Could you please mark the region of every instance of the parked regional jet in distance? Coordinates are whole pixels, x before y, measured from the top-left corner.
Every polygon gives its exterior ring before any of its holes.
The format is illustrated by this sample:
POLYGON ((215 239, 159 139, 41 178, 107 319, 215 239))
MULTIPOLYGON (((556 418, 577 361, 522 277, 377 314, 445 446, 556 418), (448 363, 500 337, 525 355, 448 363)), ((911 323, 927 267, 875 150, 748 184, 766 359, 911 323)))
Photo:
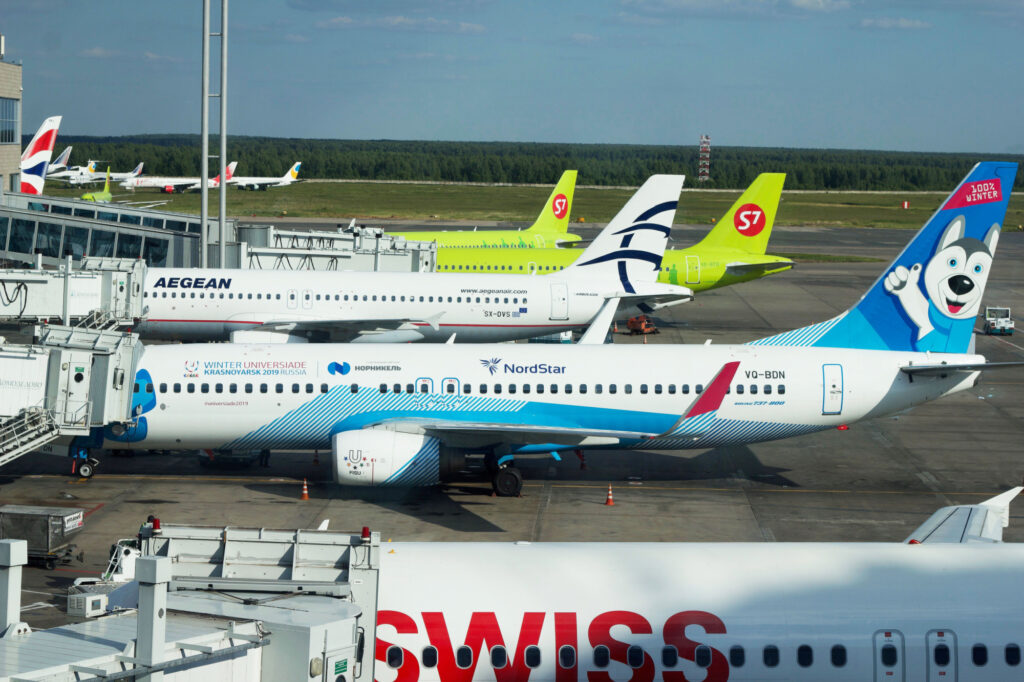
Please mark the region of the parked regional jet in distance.
POLYGON ((133 329, 144 337, 195 340, 227 340, 233 332, 245 334, 249 340, 284 341, 316 339, 369 342, 447 341, 455 334, 458 342, 508 341, 585 328, 611 300, 633 309, 649 311, 691 300, 692 292, 687 288, 656 283, 657 269, 668 238, 684 176, 652 176, 572 267, 545 277, 525 278, 496 274, 457 275, 438 273, 224 270, 149 268, 144 287, 146 315, 133 329))
POLYGON ((525 230, 463 230, 387 232, 391 236, 402 237, 412 241, 435 241, 439 247, 496 247, 551 248, 580 240, 577 235, 567 234, 577 174, 577 170, 568 170, 563 173, 533 225, 525 230))
MULTIPOLYGON (((789 270, 794 262, 784 257, 766 254, 785 178, 783 173, 762 173, 748 188, 699 243, 684 249, 666 249, 662 262, 658 282, 685 286, 697 292, 747 281, 789 270)), ((545 274, 562 270, 576 260, 583 251, 578 248, 492 249, 484 251, 471 248, 438 246, 436 262, 438 272, 493 272, 519 274, 545 274)))
POLYGON ((266 190, 271 187, 282 187, 298 182, 298 173, 302 162, 296 162, 282 177, 258 177, 236 176, 230 178, 228 185, 235 185, 244 190, 266 190))
MULTIPOLYGON (((191 190, 199 190, 201 186, 201 177, 184 177, 144 176, 138 175, 127 178, 121 183, 121 187, 127 189, 156 188, 165 193, 185 192, 191 190)), ((229 182, 233 175, 238 162, 231 162, 226 168, 226 176, 229 182)), ((220 174, 208 180, 208 187, 213 188, 219 187, 220 181, 220 174)))
MULTIPOLYGON (((431 485, 461 469, 466 455, 483 455, 497 493, 517 496, 523 483, 514 458, 591 447, 655 450, 684 450, 760 442, 811 433, 901 411, 973 387, 982 370, 1022 364, 989 362, 972 351, 973 329, 1018 165, 1013 163, 978 163, 857 304, 828 321, 739 345, 493 345, 213 344, 148 346, 136 366, 132 420, 71 444, 80 458, 89 446, 125 449, 332 450, 335 481, 358 486, 431 485)), ((599 264, 622 274, 625 288, 649 265, 651 239, 667 230, 667 221, 654 219, 673 210, 671 201, 638 213, 634 210, 651 181, 627 205, 628 227, 614 221, 587 250, 621 237, 621 248, 574 264, 572 269, 599 264)))
POLYGON ((53 162, 48 164, 47 168, 46 177, 51 179, 55 174, 67 169, 67 163, 73 147, 68 145, 53 162))
POLYGON ((46 172, 49 164, 62 117, 58 116, 46 118, 22 154, 20 161, 20 192, 35 195, 41 194, 45 184, 46 172))
POLYGON ((641 543, 635 542, 391 542, 381 545, 374 677, 381 682, 420 681, 608 682, 612 680, 734 682, 777 680, 845 682, 1002 682, 1021 678, 1024 637, 1024 600, 1021 596, 1024 545, 1002 542, 1002 528, 1008 524, 1010 502, 1022 489, 1018 487, 984 502, 942 508, 909 537, 911 542, 926 534, 922 543, 764 542, 641 543))
MULTIPOLYGON (((90 161, 86 172, 70 176, 66 179, 69 184, 74 185, 90 184, 96 182, 103 181, 106 177, 102 171, 98 170, 96 161, 90 161)), ((141 162, 133 170, 126 172, 117 172, 109 173, 109 179, 115 182, 124 182, 140 176, 145 163, 141 162)))
MULTIPOLYGON (((54 171, 55 165, 48 166, 47 179, 58 180, 72 184, 83 184, 91 182, 98 161, 94 160, 89 160, 86 166, 73 166, 54 171)), ((68 147, 64 153, 69 153, 72 147, 68 147)))

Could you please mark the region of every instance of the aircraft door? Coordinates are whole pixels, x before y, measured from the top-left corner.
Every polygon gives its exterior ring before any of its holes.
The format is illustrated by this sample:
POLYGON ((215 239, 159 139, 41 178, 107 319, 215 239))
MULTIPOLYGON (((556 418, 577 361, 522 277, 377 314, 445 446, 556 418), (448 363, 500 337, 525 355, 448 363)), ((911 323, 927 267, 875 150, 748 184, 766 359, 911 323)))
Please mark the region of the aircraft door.
POLYGON ((904 638, 900 632, 893 630, 880 630, 874 633, 874 682, 904 682, 906 677, 904 655, 904 638))
POLYGON ((311 309, 313 306, 313 292, 308 289, 302 291, 302 307, 305 309, 311 309))
MULTIPOLYGON (((93 359, 91 354, 87 352, 65 350, 60 353, 60 393, 54 406, 61 414, 60 418, 64 423, 86 425, 88 416, 92 363, 93 359)), ((144 392, 145 388, 140 387, 144 392)))
POLYGON ((696 284, 700 283, 700 257, 695 255, 687 255, 685 259, 686 269, 686 284, 696 284))
POLYGON ((551 284, 551 311, 550 320, 567 320, 569 316, 568 309, 568 288, 566 283, 559 283, 557 284, 551 284))
POLYGON ((957 658, 957 643, 955 634, 949 630, 932 630, 926 635, 927 655, 927 682, 955 682, 957 678, 958 663, 957 658))
POLYGON ((293 289, 289 289, 287 292, 287 307, 290 309, 296 309, 298 306, 298 294, 297 290, 293 289))
POLYGON ((843 378, 843 370, 841 364, 822 364, 823 382, 823 392, 822 415, 838 415, 842 413, 844 391, 843 378))

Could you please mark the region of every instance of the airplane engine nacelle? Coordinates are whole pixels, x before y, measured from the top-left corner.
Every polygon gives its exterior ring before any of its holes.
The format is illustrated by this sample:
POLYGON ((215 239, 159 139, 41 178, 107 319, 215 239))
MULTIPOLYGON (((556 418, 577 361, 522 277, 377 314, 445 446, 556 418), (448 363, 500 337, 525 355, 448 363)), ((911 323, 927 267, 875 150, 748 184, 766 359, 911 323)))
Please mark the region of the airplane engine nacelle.
POLYGON ((378 429, 365 429, 340 432, 332 437, 332 449, 335 481, 341 484, 368 486, 396 486, 405 487, 434 485, 439 482, 441 475, 441 445, 439 440, 426 435, 403 433, 378 429))

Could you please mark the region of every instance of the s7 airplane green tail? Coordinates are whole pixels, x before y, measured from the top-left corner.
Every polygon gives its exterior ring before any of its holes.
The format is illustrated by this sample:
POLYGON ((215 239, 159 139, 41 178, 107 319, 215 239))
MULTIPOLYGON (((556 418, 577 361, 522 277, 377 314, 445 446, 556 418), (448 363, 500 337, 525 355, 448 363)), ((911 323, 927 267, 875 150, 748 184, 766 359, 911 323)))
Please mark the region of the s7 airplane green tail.
MULTIPOLYGON (((687 286, 696 292, 751 280, 786 270, 794 265, 788 258, 766 254, 767 244, 771 234, 785 178, 784 173, 762 173, 746 190, 700 242, 684 249, 667 249, 664 253, 658 282, 687 286)), ((437 255, 437 271, 442 272, 491 272, 521 274, 545 273, 564 269, 578 258, 583 249, 571 248, 490 249, 446 247, 439 244, 437 255)))
POLYGON ((533 225, 525 230, 486 230, 482 231, 468 230, 398 232, 387 232, 392 236, 398 236, 417 241, 435 241, 439 249, 445 247, 477 248, 483 247, 534 248, 553 248, 562 243, 579 241, 579 236, 567 234, 577 174, 577 170, 566 170, 561 176, 533 225))

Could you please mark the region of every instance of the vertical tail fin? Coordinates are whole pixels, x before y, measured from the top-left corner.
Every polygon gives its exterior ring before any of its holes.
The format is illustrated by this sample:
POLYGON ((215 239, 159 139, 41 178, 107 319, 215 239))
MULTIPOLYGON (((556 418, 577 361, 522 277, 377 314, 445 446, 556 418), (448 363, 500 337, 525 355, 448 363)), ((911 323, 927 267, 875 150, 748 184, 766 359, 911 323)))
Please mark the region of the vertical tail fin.
POLYGON ((765 254, 773 226, 786 176, 784 173, 761 173, 722 217, 715 226, 695 248, 704 247, 734 249, 757 255, 765 254))
POLYGON ((548 233, 566 233, 568 228, 577 176, 578 172, 574 170, 567 170, 563 173, 533 225, 526 231, 548 233))
POLYGON ((108 194, 110 191, 110 181, 111 173, 109 165, 106 174, 106 178, 104 187, 103 192, 108 194))
POLYGON ((618 280, 626 293, 635 293, 635 284, 657 281, 661 262, 670 233, 681 190, 685 177, 680 175, 654 175, 645 182, 607 226, 603 229, 575 262, 563 270, 563 274, 618 280))
POLYGON ((41 194, 44 187, 46 171, 49 164, 62 117, 56 116, 45 119, 21 156, 20 167, 21 180, 20 185, 20 192, 28 194, 41 194))
POLYGON ((130 177, 135 177, 141 174, 144 166, 144 162, 140 162, 130 173, 130 177))
POLYGON ((226 169, 226 173, 225 178, 226 181, 230 181, 234 174, 235 169, 237 165, 237 161, 232 161, 234 162, 229 163, 226 169))
POLYGON ((61 153, 52 163, 48 164, 48 172, 56 172, 65 168, 66 168, 69 157, 72 150, 72 146, 67 146, 61 153))
POLYGON ((301 165, 301 161, 295 163, 285 174, 281 179, 286 182, 291 182, 297 180, 299 172, 301 165))
POLYGON ((985 162, 976 165, 951 195, 945 200, 899 256, 885 270, 855 306, 831 320, 757 341, 752 345, 780 345, 961 353, 969 352, 975 319, 980 306, 1017 170, 1017 163, 985 162))

